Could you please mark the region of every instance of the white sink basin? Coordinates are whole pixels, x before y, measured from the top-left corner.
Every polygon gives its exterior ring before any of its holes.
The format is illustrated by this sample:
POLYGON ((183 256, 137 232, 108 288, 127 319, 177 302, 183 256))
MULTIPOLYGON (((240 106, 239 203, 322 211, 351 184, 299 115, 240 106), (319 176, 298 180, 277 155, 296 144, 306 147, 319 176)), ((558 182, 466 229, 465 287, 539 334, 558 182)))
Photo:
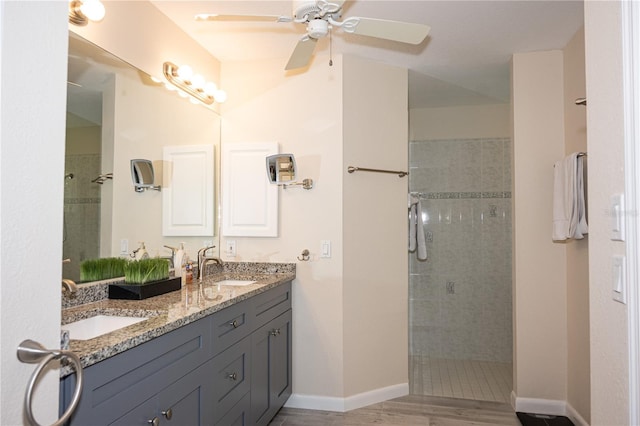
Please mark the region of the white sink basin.
POLYGON ((92 317, 67 324, 62 325, 61 328, 69 331, 69 335, 70 339, 81 340, 88 340, 111 332, 145 320, 148 318, 117 316, 97 315, 92 317))
POLYGON ((246 286, 248 285, 253 284, 257 281, 243 280, 235 280, 230 279, 226 280, 223 280, 216 283, 216 284, 220 285, 231 286, 246 286))

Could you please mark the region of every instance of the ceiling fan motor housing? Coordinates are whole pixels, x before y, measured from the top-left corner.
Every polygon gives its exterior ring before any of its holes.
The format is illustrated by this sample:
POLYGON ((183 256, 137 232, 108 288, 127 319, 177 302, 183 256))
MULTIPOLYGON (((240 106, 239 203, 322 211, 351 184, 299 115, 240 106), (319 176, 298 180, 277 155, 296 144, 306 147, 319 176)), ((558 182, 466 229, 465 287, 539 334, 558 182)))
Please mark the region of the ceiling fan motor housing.
POLYGON ((328 25, 329 25, 327 21, 322 19, 314 19, 309 22, 307 28, 308 35, 313 38, 318 39, 324 37, 328 34, 328 25))

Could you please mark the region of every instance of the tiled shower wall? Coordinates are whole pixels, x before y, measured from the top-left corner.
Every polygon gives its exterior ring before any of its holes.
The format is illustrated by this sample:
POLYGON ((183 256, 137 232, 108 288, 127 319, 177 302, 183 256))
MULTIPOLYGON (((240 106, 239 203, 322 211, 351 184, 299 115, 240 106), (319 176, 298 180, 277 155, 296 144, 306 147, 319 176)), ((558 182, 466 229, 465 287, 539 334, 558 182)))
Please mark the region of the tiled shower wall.
POLYGON ((100 184, 90 182, 100 174, 101 166, 101 156, 97 154, 88 154, 84 155, 67 155, 65 159, 65 175, 74 174, 72 179, 65 178, 64 189, 63 255, 65 259, 71 259, 71 263, 63 265, 63 277, 76 281, 79 280, 79 264, 86 259, 96 258, 100 257, 100 184))
POLYGON ((410 142, 410 191, 420 193, 427 238, 428 260, 418 261, 414 253, 410 253, 410 355, 438 358, 512 362, 511 219, 511 141, 507 138, 489 139, 441 140, 423 140, 410 142))

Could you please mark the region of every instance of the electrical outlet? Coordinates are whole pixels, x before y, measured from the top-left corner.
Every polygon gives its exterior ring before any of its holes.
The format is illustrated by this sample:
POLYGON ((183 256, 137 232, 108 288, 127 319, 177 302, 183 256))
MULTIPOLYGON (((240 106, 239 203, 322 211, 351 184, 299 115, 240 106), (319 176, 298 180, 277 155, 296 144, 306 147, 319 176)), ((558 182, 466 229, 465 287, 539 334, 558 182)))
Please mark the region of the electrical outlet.
POLYGON ((228 257, 236 257, 236 241, 234 240, 226 240, 226 253, 228 257))
MULTIPOLYGON (((212 240, 204 240, 203 243, 203 247, 211 247, 214 245, 212 240)), ((206 250, 204 254, 205 256, 209 256, 213 254, 209 253, 212 251, 210 250, 206 250)))

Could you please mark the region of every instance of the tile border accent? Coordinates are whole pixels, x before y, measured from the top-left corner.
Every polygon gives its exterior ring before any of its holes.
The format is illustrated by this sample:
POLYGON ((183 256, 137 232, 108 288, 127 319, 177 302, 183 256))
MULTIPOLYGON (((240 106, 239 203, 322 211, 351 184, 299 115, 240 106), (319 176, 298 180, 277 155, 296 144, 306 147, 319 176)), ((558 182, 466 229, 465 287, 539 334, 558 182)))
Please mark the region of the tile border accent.
POLYGON ((490 199, 498 199, 511 198, 512 196, 511 191, 505 191, 503 192, 420 192, 416 194, 422 199, 490 199))

